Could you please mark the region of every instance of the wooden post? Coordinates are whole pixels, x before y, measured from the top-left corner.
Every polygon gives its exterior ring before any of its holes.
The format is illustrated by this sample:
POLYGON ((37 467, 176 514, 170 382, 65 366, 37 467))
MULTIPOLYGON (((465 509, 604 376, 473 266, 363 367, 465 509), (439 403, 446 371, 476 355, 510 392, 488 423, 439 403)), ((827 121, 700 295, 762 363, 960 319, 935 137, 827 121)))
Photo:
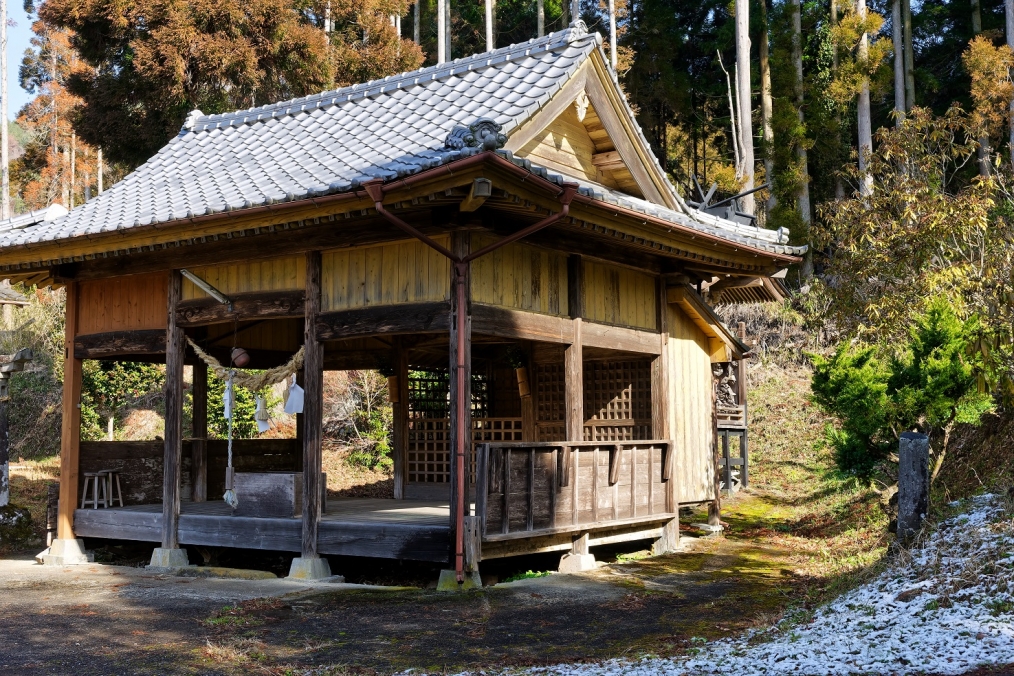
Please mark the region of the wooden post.
POLYGON ((320 515, 320 490, 322 459, 323 360, 323 347, 316 335, 316 321, 320 311, 321 293, 321 252, 314 251, 306 253, 306 289, 304 342, 305 348, 304 371, 303 450, 302 558, 317 558, 317 534, 320 515))
POLYGON ((582 330, 583 302, 583 268, 581 256, 571 255, 568 259, 568 296, 570 315, 573 319, 574 335, 572 343, 566 347, 564 359, 565 363, 565 418, 566 440, 571 441, 584 441, 584 420, 583 355, 581 334, 582 330))
POLYGON ((163 495, 162 550, 178 549, 178 524, 180 509, 180 484, 182 441, 183 377, 185 342, 182 328, 178 326, 176 309, 182 294, 182 276, 178 270, 171 270, 169 276, 167 312, 166 370, 163 495))
MULTIPOLYGON (((748 359, 744 357, 738 360, 737 379, 738 402, 743 408, 743 418, 744 428, 740 437, 740 453, 742 460, 740 480, 740 485, 744 488, 748 486, 748 427, 749 415, 747 398, 748 384, 748 359)), ((738 334, 741 341, 746 343, 746 322, 738 322, 738 334)))
POLYGON ((75 359, 73 348, 78 320, 78 306, 79 288, 76 282, 70 281, 66 287, 65 353, 62 411, 61 450, 61 472, 57 538, 61 540, 73 540, 75 536, 73 530, 74 511, 78 501, 80 425, 80 401, 82 382, 82 360, 75 359))
MULTIPOLYGON (((463 522, 468 502, 468 471, 471 446, 471 314, 469 306, 469 267, 467 263, 452 265, 451 311, 449 339, 450 439, 449 476, 451 487, 450 532, 452 545, 453 564, 460 584, 463 580, 464 564, 464 541, 463 522), (463 348, 464 353, 459 359, 459 348, 463 348), (459 326, 465 329, 459 332, 459 326)), ((467 233, 453 233, 451 251, 460 258, 468 255, 470 242, 467 233)))
POLYGON ((191 468, 192 498, 193 502, 205 502, 207 498, 207 435, 208 373, 206 364, 200 359, 193 365, 192 376, 192 449, 191 468))
POLYGON ((408 354, 404 344, 400 338, 396 338, 394 345, 394 367, 397 386, 395 401, 392 406, 393 424, 392 434, 394 474, 394 499, 403 499, 406 485, 408 424, 408 354))
POLYGON ((711 418, 713 477, 713 499, 709 506, 708 525, 715 527, 721 527, 721 484, 720 447, 718 441, 717 392, 717 381, 712 377, 711 410, 711 418))
POLYGON ((659 333, 660 349, 660 354, 652 360, 651 376, 652 418, 652 435, 655 440, 669 440, 671 436, 669 418, 669 374, 668 341, 666 286, 663 280, 659 278, 657 286, 657 325, 659 333))

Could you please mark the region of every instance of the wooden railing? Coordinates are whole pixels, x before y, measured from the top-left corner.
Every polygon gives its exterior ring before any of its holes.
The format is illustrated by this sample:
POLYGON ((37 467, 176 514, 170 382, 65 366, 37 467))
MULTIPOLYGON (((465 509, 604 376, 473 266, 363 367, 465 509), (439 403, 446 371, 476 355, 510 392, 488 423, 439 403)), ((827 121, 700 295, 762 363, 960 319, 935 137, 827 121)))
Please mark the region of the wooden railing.
POLYGON ((677 508, 673 445, 671 441, 647 440, 615 442, 522 442, 478 445, 476 516, 482 540, 492 541, 580 531, 671 519, 677 508))

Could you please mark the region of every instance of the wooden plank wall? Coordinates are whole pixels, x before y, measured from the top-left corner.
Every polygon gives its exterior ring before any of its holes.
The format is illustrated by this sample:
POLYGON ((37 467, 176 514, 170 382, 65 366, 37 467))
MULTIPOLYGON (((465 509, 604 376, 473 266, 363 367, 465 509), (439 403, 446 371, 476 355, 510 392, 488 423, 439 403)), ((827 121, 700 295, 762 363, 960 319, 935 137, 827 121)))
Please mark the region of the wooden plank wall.
MULTIPOLYGON (((279 258, 246 261, 239 263, 216 266, 205 266, 188 269, 226 295, 246 293, 294 290, 302 290, 304 286, 305 272, 305 263, 303 255, 279 258)), ((207 298, 207 294, 184 278, 182 301, 207 298)))
POLYGON ((578 118, 575 106, 568 106, 561 115, 517 152, 518 156, 527 157, 537 164, 547 168, 590 180, 610 188, 618 187, 611 175, 599 170, 591 160, 596 152, 596 145, 587 128, 578 118))
MULTIPOLYGON (((450 300, 450 262, 443 256, 421 242, 410 240, 373 246, 346 248, 322 252, 322 312, 328 312, 383 305, 450 300)), ((433 238, 440 244, 449 247, 449 236, 433 238)))
POLYGON ((77 335, 147 329, 165 329, 167 320, 167 301, 168 275, 164 273, 149 274, 79 282, 79 305, 77 335))
MULTIPOLYGON (((164 441, 82 441, 80 448, 80 473, 104 470, 119 470, 125 505, 162 503, 164 441)), ((245 439, 233 441, 233 463, 237 471, 302 471, 302 456, 297 439, 245 439)), ((227 445, 226 440, 208 440, 208 484, 207 495, 209 500, 219 500, 224 492, 227 445)), ((191 457, 190 440, 183 440, 181 475, 181 498, 186 502, 192 494, 190 465, 191 457)))
POLYGON ((584 260, 584 320, 642 329, 657 330, 656 280, 653 276, 623 267, 584 260))
POLYGON ((669 350, 670 426, 676 447, 676 462, 680 501, 686 503, 710 500, 713 496, 713 465, 712 378, 708 338, 683 311, 674 305, 668 305, 669 350))
MULTIPOLYGON (((567 277, 566 255, 557 252, 521 244, 509 244, 481 257, 471 264, 471 290, 473 302, 563 317, 568 316, 567 277)), ((495 238, 473 234, 470 250, 476 250, 494 242, 495 238)))

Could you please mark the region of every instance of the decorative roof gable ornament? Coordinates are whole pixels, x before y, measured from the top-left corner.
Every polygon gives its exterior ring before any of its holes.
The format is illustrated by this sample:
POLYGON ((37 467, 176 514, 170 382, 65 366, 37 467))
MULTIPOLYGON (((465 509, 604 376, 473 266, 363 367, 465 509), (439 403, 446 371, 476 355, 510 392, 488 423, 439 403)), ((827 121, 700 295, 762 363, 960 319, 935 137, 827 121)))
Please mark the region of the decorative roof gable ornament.
POLYGON ((577 96, 574 102, 575 110, 579 121, 583 122, 586 116, 590 101, 584 89, 577 96))
POLYGON ((183 124, 183 130, 188 131, 192 131, 200 118, 204 116, 203 112, 198 109, 193 109, 187 116, 183 124))
POLYGON ((507 141, 507 136, 501 133, 502 126, 489 118, 480 118, 466 128, 458 125, 453 128, 445 141, 445 147, 454 150, 460 150, 466 147, 475 148, 482 150, 496 150, 503 147, 507 141))
POLYGON ((569 28, 571 32, 571 39, 578 38, 588 35, 588 28, 585 22, 580 19, 576 19, 569 24, 569 28))

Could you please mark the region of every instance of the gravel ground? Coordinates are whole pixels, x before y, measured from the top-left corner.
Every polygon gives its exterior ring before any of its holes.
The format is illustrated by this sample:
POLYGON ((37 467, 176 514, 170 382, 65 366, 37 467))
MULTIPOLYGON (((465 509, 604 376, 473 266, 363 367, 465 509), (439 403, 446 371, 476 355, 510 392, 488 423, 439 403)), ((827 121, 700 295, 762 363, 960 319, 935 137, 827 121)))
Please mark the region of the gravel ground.
POLYGON ((697 641, 687 657, 556 666, 539 672, 556 676, 582 675, 607 676, 618 674, 689 676, 720 674, 751 676, 786 674, 964 674, 983 667, 999 667, 981 673, 1007 673, 1014 662, 1014 523, 1003 499, 986 494, 972 500, 964 513, 943 521, 921 546, 900 557, 877 578, 833 602, 802 622, 784 622, 777 627, 712 642, 697 641))

